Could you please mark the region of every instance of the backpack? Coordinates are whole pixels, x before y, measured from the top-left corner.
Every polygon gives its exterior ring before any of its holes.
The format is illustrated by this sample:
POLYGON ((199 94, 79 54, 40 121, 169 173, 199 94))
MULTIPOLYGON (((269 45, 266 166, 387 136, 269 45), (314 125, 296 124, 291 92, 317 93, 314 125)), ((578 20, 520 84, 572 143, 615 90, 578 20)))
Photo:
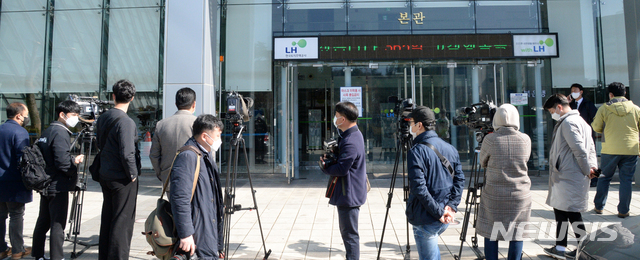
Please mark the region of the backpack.
MULTIPOLYGON (((179 240, 175 226, 170 202, 164 199, 163 198, 171 176, 170 172, 164 183, 161 196, 158 200, 156 209, 151 212, 145 222, 145 231, 141 233, 146 236, 147 241, 154 251, 146 253, 152 255, 162 260, 167 260, 172 258, 177 248, 177 243, 179 240)), ((200 160, 202 156, 201 152, 196 147, 189 145, 187 145, 178 150, 174 159, 182 152, 190 150, 197 154, 197 161, 191 199, 192 201, 196 187, 200 170, 200 160)))
POLYGON ((51 176, 47 174, 45 170, 46 166, 46 163, 44 159, 40 148, 38 145, 39 141, 37 141, 31 146, 27 146, 22 149, 22 155, 19 164, 19 170, 24 184, 27 189, 34 190, 43 193, 49 186, 52 180, 51 176))

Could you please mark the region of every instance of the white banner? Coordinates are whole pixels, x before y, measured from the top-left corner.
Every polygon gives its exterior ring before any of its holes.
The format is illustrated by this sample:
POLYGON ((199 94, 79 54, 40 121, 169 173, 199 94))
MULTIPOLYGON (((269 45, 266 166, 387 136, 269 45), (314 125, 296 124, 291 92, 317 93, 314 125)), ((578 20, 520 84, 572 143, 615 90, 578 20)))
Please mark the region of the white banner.
POLYGON ((340 102, 348 101, 354 104, 358 109, 359 113, 359 117, 362 117, 363 110, 362 109, 362 87, 340 87, 340 102))
POLYGON ((318 59, 318 37, 310 37, 308 38, 275 38, 273 50, 274 50, 274 60, 289 60, 312 59, 318 59))
POLYGON ((557 34, 534 34, 532 35, 513 35, 513 48, 515 57, 559 57, 558 50, 557 34))

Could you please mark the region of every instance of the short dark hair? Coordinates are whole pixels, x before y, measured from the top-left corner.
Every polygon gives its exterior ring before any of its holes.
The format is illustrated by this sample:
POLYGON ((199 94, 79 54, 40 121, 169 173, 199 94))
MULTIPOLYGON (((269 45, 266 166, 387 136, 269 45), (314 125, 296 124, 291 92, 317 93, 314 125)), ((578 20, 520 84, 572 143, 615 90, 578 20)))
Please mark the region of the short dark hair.
POLYGON ((579 89, 581 91, 585 90, 584 89, 584 88, 581 84, 575 83, 571 85, 570 89, 574 88, 575 87, 579 89))
POLYGON ((558 93, 556 93, 549 97, 546 101, 543 107, 546 110, 552 108, 553 108, 559 104, 563 106, 569 106, 570 103, 565 95, 558 93))
POLYGON ((113 85, 112 89, 113 93, 115 96, 115 101, 118 103, 126 103, 130 102, 135 95, 136 91, 134 84, 128 80, 124 79, 118 81, 113 85))
POLYGON ((6 109, 7 117, 7 118, 12 119, 16 116, 16 115, 21 114, 26 110, 26 106, 22 103, 18 102, 16 102, 9 104, 6 109))
POLYGON ((194 122, 192 128, 193 128, 192 133, 194 137, 199 135, 203 133, 204 131, 208 131, 216 129, 216 128, 221 130, 219 131, 223 131, 224 127, 222 121, 218 118, 210 114, 203 114, 199 116, 198 116, 194 122))
POLYGON ((176 105, 179 110, 190 109, 196 100, 196 92, 190 88, 186 87, 181 89, 176 93, 175 102, 176 105))
POLYGON ((345 102, 340 102, 336 104, 335 111, 346 117, 346 119, 350 121, 351 122, 356 122, 357 119, 359 114, 358 108, 352 103, 348 101, 343 101, 345 102))
POLYGON ((608 85, 608 92, 611 93, 615 96, 624 96, 626 93, 626 89, 624 84, 619 82, 613 82, 608 85))
POLYGON ((78 113, 78 115, 81 111, 81 109, 77 103, 71 100, 66 100, 59 103, 56 108, 55 111, 56 117, 57 115, 58 117, 61 112, 65 114, 72 113, 78 113))

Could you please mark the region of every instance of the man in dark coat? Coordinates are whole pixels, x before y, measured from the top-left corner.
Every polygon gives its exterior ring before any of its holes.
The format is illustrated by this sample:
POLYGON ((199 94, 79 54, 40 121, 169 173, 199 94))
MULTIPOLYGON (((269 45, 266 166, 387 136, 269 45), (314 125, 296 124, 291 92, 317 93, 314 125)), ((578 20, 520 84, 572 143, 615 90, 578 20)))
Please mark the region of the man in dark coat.
POLYGON ((29 112, 26 106, 21 103, 12 103, 7 106, 6 111, 8 120, 4 124, 0 125, 0 235, 3 241, 0 245, 0 259, 6 258, 9 254, 17 260, 31 253, 31 247, 24 248, 23 231, 23 220, 25 209, 25 204, 32 201, 32 191, 27 189, 24 185, 18 167, 23 148, 29 145, 29 134, 24 127, 29 125, 29 112), (9 230, 9 235, 12 247, 8 247, 5 241, 6 229, 6 219, 10 215, 9 230))
POLYGON ((85 155, 72 156, 70 152, 72 132, 67 127, 75 127, 79 120, 78 116, 81 110, 76 102, 68 100, 58 104, 55 110, 59 120, 53 122, 42 134, 37 144, 40 148, 46 164, 46 173, 51 176, 52 181, 44 194, 41 194, 40 209, 33 235, 33 250, 32 255, 37 259, 44 259, 45 251, 46 233, 51 229, 50 240, 50 259, 59 260, 64 258, 63 248, 64 236, 68 207, 69 191, 74 191, 78 177, 76 165, 83 161, 85 155))
MULTIPOLYGON (((573 83, 571 87, 571 94, 569 95, 570 105, 569 103, 571 109, 579 111, 581 117, 590 125, 593 121, 597 112, 597 109, 592 101, 588 100, 583 97, 584 89, 582 85, 577 83, 573 83)), ((590 183, 590 187, 596 187, 597 185, 598 178, 592 178, 590 183)), ((592 130, 592 138, 595 144, 595 131, 592 130)))
POLYGON ((96 133, 98 144, 104 146, 99 153, 101 162, 99 172, 100 184, 102 189, 103 197, 99 242, 99 260, 129 259, 129 255, 135 217, 138 188, 139 183, 137 179, 140 171, 140 164, 139 151, 137 147, 137 125, 127 114, 130 102, 133 101, 136 91, 135 86, 129 80, 120 80, 113 85, 113 92, 112 96, 115 102, 115 107, 100 115, 97 121, 96 133))
POLYGON ((170 201, 180 245, 181 250, 191 255, 196 254, 198 258, 207 260, 218 259, 223 248, 223 200, 218 168, 214 160, 213 152, 218 150, 221 144, 221 134, 224 126, 221 120, 209 114, 197 116, 193 126, 193 135, 184 145, 193 146, 201 152, 199 175, 195 190, 192 195, 193 186, 197 164, 198 156, 194 151, 188 150, 181 152, 175 159, 170 175, 170 201))
POLYGON ((341 102, 336 105, 335 111, 334 124, 339 131, 340 136, 339 145, 340 152, 337 163, 322 169, 325 174, 338 178, 334 191, 330 199, 329 204, 337 206, 339 221, 339 227, 345 247, 347 260, 358 259, 360 254, 359 245, 358 220, 360 206, 366 202, 367 194, 366 157, 363 134, 359 131, 356 123, 358 118, 359 112, 357 107, 352 102, 341 102))
POLYGON ((428 107, 420 106, 415 108, 410 115, 410 132, 414 138, 412 147, 408 152, 407 156, 408 176, 410 187, 410 194, 407 202, 406 215, 408 220, 413 226, 414 235, 417 249, 420 259, 440 259, 438 240, 439 235, 444 232, 453 218, 461 199, 465 177, 461 167, 459 156, 456 148, 439 138, 435 130, 436 119, 434 113, 428 107), (425 143, 429 143, 448 160, 454 172, 452 174, 444 167, 437 154, 433 149, 428 147, 425 143))

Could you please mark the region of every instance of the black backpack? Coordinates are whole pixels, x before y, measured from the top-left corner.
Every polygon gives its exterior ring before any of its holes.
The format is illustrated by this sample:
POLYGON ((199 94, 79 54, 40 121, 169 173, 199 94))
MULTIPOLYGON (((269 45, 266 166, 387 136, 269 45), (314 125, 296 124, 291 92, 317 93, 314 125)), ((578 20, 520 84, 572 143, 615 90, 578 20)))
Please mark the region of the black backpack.
POLYGON ((38 145, 38 140, 31 146, 27 146, 22 149, 22 156, 20 159, 19 169, 21 174, 23 183, 27 189, 43 192, 48 188, 52 180, 45 170, 46 164, 39 146, 38 145))

